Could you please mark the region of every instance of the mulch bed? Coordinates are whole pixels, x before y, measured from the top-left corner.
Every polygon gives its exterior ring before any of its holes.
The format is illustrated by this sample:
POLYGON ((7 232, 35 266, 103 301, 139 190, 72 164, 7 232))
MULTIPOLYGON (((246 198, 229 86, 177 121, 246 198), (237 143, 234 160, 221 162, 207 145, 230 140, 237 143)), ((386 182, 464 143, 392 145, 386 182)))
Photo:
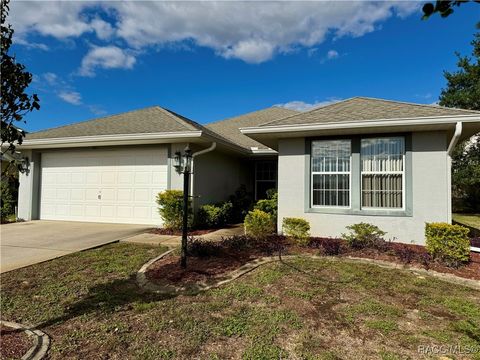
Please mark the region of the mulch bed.
POLYGON ((0 359, 19 359, 24 356, 33 344, 32 339, 21 330, 8 327, 0 325, 0 340, 1 344, 0 349, 0 359))
POLYGON ((180 268, 180 256, 176 255, 169 255, 153 264, 146 273, 147 278, 157 284, 177 284, 204 283, 222 276, 238 268, 244 264, 256 258, 255 256, 243 255, 245 256, 229 256, 225 255, 218 257, 209 257, 205 258, 195 257, 188 257, 187 269, 180 268))
MULTIPOLYGON (((166 235, 179 236, 183 235, 181 230, 176 230, 161 228, 155 228, 149 232, 154 234, 161 235, 166 235)), ((199 236, 207 234, 219 230, 217 229, 201 229, 197 230, 194 230, 188 231, 188 236, 199 236)))
POLYGON ((369 249, 353 250, 345 254, 347 256, 357 257, 387 261, 402 264, 406 264, 413 267, 423 268, 429 270, 456 275, 456 276, 469 279, 480 280, 480 253, 471 252, 471 261, 464 266, 457 268, 449 267, 435 261, 429 261, 428 264, 418 259, 422 259, 427 253, 423 246, 416 245, 392 243, 389 247, 393 248, 389 251, 383 252, 373 249, 369 249), (394 253, 395 249, 400 247, 410 249, 414 255, 410 261, 405 260, 403 261, 394 253))
POLYGON ((476 247, 480 248, 480 237, 475 237, 477 238, 471 238, 471 245, 472 247, 476 247))
MULTIPOLYGON (((162 285, 186 285, 198 283, 204 283, 218 279, 248 262, 264 256, 274 256, 278 254, 272 247, 261 243, 247 246, 242 249, 235 249, 235 244, 229 243, 227 238, 225 245, 217 244, 218 248, 204 247, 200 246, 204 253, 202 256, 189 256, 186 270, 180 267, 180 256, 173 253, 155 262, 146 272, 146 277, 154 283, 162 285)), ((457 268, 451 268, 431 259, 423 246, 397 243, 385 243, 382 249, 351 249, 344 240, 328 238, 313 238, 308 247, 302 247, 290 244, 282 251, 284 255, 292 254, 331 255, 343 257, 355 257, 386 261, 394 263, 432 270, 443 273, 449 273, 463 278, 480 280, 480 254, 471 252, 471 261, 467 265, 457 268)), ((237 238, 237 244, 243 238, 237 238)))

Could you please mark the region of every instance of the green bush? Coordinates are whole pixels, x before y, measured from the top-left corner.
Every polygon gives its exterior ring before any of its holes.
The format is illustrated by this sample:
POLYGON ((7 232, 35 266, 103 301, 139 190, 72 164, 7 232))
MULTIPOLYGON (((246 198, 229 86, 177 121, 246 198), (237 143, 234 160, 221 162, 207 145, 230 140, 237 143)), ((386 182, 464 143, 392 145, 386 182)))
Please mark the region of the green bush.
MULTIPOLYGON (((159 206, 158 210, 161 217, 163 221, 164 228, 175 230, 179 230, 182 229, 183 213, 183 191, 177 190, 165 190, 157 195, 156 201, 159 206)), ((188 227, 191 227, 193 218, 191 208, 191 202, 189 199, 188 210, 188 227)))
POLYGON ((351 232, 347 234, 342 234, 342 236, 352 248, 360 249, 370 247, 377 247, 379 243, 384 243, 383 236, 387 233, 380 229, 375 225, 367 223, 362 222, 345 227, 351 232))
POLYGON ((247 191, 246 185, 242 184, 235 192, 234 194, 229 197, 229 202, 231 202, 233 206, 231 222, 240 223, 244 221, 244 219, 248 212, 252 207, 253 202, 251 193, 247 191))
POLYGON ((196 221, 198 227, 205 228, 215 228, 223 226, 231 221, 233 206, 231 202, 224 202, 226 203, 216 204, 217 205, 210 204, 201 206, 198 211, 196 221))
POLYGON ((448 266, 457 267, 469 261, 470 259, 470 241, 468 236, 469 232, 468 228, 458 225, 453 225, 446 223, 426 223, 425 229, 426 245, 427 250, 433 258, 439 260, 448 266))
POLYGON ((0 191, 1 191, 1 207, 0 212, 1 210, 0 216, 2 221, 6 219, 10 216, 14 214, 14 196, 11 188, 11 184, 6 180, 2 179, 0 191))
POLYGON ((276 220, 277 216, 278 196, 278 194, 275 189, 271 189, 267 191, 267 199, 258 200, 254 207, 254 209, 256 209, 260 210, 269 214, 276 220))
POLYGON ((283 234, 293 238, 304 244, 308 243, 309 236, 310 226, 309 222, 301 218, 284 218, 282 224, 283 234))
POLYGON ((246 234, 256 238, 263 238, 274 233, 275 231, 275 225, 273 217, 269 214, 263 211, 256 209, 254 209, 247 214, 244 221, 245 231, 246 234))

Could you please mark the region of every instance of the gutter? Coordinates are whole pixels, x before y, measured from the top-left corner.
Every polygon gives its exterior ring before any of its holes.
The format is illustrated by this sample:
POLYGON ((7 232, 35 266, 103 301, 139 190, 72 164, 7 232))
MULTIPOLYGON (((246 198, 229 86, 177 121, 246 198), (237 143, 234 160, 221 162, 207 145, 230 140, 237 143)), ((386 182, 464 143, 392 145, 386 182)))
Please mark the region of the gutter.
POLYGON ((248 127, 240 128, 240 131, 244 134, 259 134, 278 133, 300 131, 322 130, 337 129, 346 129, 370 127, 393 126, 418 125, 438 125, 462 122, 480 122, 480 116, 476 115, 469 115, 465 116, 436 117, 411 118, 395 119, 364 120, 360 121, 336 122, 331 122, 319 124, 306 124, 269 126, 269 125, 257 127, 248 127), (408 120, 408 124, 404 122, 408 120))
POLYGON ((47 138, 33 139, 29 140, 28 137, 23 141, 22 145, 17 146, 20 149, 38 148, 46 146, 51 147, 64 145, 79 144, 77 145, 85 144, 108 143, 132 141, 136 143, 139 141, 166 141, 179 138, 194 138, 201 137, 202 133, 201 131, 187 131, 185 132, 173 132, 151 133, 119 134, 100 135, 92 136, 62 137, 64 138, 47 138))

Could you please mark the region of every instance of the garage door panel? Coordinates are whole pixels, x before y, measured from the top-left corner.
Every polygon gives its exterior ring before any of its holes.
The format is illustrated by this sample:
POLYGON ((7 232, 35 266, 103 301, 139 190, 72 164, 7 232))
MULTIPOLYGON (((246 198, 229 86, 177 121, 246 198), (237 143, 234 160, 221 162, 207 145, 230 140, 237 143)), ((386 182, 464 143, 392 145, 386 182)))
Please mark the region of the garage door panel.
POLYGON ((157 194, 167 188, 167 148, 163 147, 131 150, 92 150, 43 153, 42 157, 40 218, 54 220, 67 220, 154 224, 161 224, 155 201, 157 194))
POLYGON ((116 173, 113 171, 103 171, 101 175, 101 183, 107 185, 116 183, 116 173))

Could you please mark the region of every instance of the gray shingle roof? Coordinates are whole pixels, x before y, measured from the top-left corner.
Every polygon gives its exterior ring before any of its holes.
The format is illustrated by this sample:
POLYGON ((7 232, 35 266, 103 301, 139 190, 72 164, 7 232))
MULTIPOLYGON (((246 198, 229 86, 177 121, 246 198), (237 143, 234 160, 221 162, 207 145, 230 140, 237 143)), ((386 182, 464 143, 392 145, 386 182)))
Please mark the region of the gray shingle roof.
POLYGON ((266 146, 256 141, 241 133, 239 129, 243 127, 249 127, 258 126, 266 122, 279 119, 299 113, 298 111, 288 109, 279 107, 271 107, 269 108, 257 111, 219 121, 206 125, 207 128, 223 136, 233 142, 248 149, 252 147, 257 147, 260 149, 267 149, 266 146))
POLYGON ((362 97, 356 97, 295 115, 276 120, 271 121, 261 124, 261 126, 273 126, 328 123, 337 122, 345 122, 367 120, 410 118, 432 117, 439 116, 471 115, 480 114, 480 112, 471 110, 466 110, 429 105, 425 105, 362 97))
POLYGON ((56 138, 86 136, 145 133, 175 132, 203 130, 203 126, 195 122, 166 109, 156 106, 147 108, 95 119, 27 134, 26 140, 50 138, 56 138))

